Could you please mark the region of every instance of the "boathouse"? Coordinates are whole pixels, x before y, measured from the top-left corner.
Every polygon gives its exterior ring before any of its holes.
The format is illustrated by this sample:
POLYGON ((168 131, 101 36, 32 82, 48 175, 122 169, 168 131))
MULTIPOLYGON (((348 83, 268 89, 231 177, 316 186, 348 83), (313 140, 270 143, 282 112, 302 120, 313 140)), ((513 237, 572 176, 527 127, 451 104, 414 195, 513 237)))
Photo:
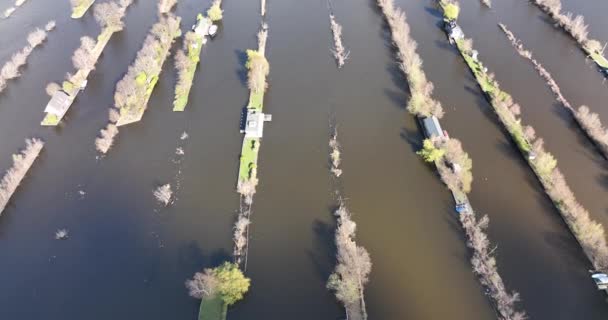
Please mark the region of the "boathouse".
POLYGON ((262 138, 263 134, 264 122, 268 122, 272 120, 272 116, 269 114, 265 114, 255 109, 248 109, 245 123, 243 132, 245 133, 245 138, 262 138))
POLYGON ((426 117, 421 119, 421 123, 423 127, 424 132, 427 138, 431 138, 438 137, 442 138, 445 137, 444 131, 442 129, 438 119, 434 116, 430 116, 432 117, 426 117))
POLYGON ((44 111, 45 113, 49 113, 54 115, 61 119, 65 114, 69 108, 72 102, 72 100, 68 94, 61 90, 55 92, 46 107, 44 111))

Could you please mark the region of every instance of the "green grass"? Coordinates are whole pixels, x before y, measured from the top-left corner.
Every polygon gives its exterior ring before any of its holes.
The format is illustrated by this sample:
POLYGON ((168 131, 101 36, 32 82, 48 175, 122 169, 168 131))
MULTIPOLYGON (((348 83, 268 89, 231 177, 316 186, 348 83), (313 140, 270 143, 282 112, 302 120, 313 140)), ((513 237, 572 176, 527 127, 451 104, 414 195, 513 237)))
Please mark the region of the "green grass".
POLYGON ((71 18, 77 19, 83 17, 84 15, 92 5, 93 4, 95 0, 83 0, 79 5, 73 8, 71 18))
POLYGON ((202 299, 199 310, 199 314, 198 319, 201 320, 226 320, 227 306, 220 297, 216 296, 216 297, 208 299, 206 298, 202 299))
POLYGON ((198 63, 200 60, 200 54, 202 50, 203 44, 203 37, 197 39, 196 43, 196 47, 189 46, 187 56, 188 56, 189 64, 186 70, 186 76, 187 82, 181 87, 176 85, 175 91, 174 104, 173 111, 184 111, 185 108, 188 102, 188 97, 193 83, 194 77, 198 63))
POLYGON ((256 93, 252 91, 250 93, 249 103, 248 108, 258 109, 260 112, 263 108, 264 91, 256 93))
POLYGON ((257 170, 250 170, 256 168, 257 164, 260 140, 256 138, 244 138, 242 148, 240 161, 239 174, 239 181, 245 181, 251 178, 255 178, 256 173, 254 172, 257 170))
POLYGON ((47 113, 45 117, 41 123, 42 126, 57 126, 60 120, 56 115, 49 113, 47 113))
POLYGON ((599 53, 595 52, 590 52, 589 55, 594 61, 596 63, 601 67, 606 68, 608 68, 608 60, 603 56, 599 53))

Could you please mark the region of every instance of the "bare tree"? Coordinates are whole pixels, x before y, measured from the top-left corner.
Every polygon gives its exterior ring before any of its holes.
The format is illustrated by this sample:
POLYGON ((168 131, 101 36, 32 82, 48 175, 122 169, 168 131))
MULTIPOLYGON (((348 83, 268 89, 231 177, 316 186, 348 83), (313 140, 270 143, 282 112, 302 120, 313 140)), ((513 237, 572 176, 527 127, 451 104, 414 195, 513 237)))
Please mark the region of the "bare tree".
POLYGON ((100 130, 100 135, 95 141, 96 148, 100 153, 106 154, 109 150, 113 144, 115 138, 118 133, 118 129, 116 125, 110 122, 105 128, 100 130))
POLYGON ((156 188, 153 194, 158 201, 166 206, 170 203, 171 199, 173 193, 170 184, 166 184, 156 188))
POLYGON ((72 57, 72 61, 75 68, 81 70, 93 70, 97 61, 97 57, 94 55, 94 51, 96 43, 95 40, 86 36, 81 38, 81 43, 80 48, 76 49, 72 57))
POLYGON ((159 0, 158 5, 158 9, 159 13, 166 14, 164 13, 169 13, 173 7, 174 7, 177 2, 177 0, 159 0))
POLYGON ((186 287, 189 291, 190 296, 197 299, 201 299, 214 296, 216 293, 219 282, 213 273, 211 269, 205 269, 203 273, 199 272, 195 273, 193 279, 190 279, 185 282, 186 287))
POLYGON ((123 0, 118 3, 116 2, 108 2, 104 3, 96 4, 94 8, 94 16, 96 20, 102 28, 110 28, 117 31, 124 29, 124 24, 122 20, 126 12, 126 8, 131 4, 132 0, 123 0))
POLYGON ((51 82, 47 84, 46 89, 46 93, 50 96, 52 96, 61 89, 60 85, 54 82, 51 82))

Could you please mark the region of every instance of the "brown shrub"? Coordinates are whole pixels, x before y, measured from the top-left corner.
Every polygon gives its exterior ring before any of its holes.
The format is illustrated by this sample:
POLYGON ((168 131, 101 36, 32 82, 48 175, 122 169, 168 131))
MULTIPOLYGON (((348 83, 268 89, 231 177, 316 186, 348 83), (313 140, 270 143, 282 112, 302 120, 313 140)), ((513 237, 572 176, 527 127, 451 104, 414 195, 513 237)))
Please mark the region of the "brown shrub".
POLYGON ((38 139, 34 138, 26 140, 26 148, 21 153, 13 155, 13 164, 11 168, 7 170, 7 171, 0 182, 0 215, 1 215, 12 195, 16 190, 34 162, 44 147, 44 142, 38 139))

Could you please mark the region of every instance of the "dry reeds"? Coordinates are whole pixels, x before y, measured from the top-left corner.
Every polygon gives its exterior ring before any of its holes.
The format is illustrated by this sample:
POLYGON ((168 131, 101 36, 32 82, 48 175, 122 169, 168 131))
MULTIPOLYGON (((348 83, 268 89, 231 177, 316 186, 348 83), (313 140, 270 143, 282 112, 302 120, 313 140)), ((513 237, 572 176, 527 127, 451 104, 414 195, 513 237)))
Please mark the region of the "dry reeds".
POLYGON ((552 76, 543 66, 540 62, 533 58, 532 52, 526 49, 523 45, 507 27, 503 24, 498 24, 503 31, 518 54, 532 63, 538 73, 545 81, 547 85, 554 94, 556 98, 563 106, 569 110, 574 118, 588 136, 598 147, 604 156, 608 159, 608 130, 602 124, 598 114, 590 112, 588 106, 580 106, 576 111, 567 99, 563 95, 560 88, 552 76))
POLYGON ((43 43, 46 39, 49 32, 55 28, 55 21, 51 21, 45 26, 45 30, 39 29, 39 28, 29 34, 27 38, 28 44, 22 49, 12 55, 11 60, 5 63, 0 70, 0 93, 6 88, 7 80, 18 78, 21 74, 18 69, 26 64, 28 58, 34 49, 43 43))
POLYGON ((7 170, 7 171, 0 182, 0 216, 11 198, 11 197, 18 187, 32 165, 44 147, 44 142, 36 138, 26 139, 26 148, 21 153, 13 155, 13 164, 11 168, 7 170))
POLYGON ((332 32, 334 43, 334 48, 332 52, 337 62, 339 68, 341 68, 345 63, 349 56, 350 52, 346 50, 342 42, 342 26, 336 22, 334 14, 330 14, 330 24, 332 32))

